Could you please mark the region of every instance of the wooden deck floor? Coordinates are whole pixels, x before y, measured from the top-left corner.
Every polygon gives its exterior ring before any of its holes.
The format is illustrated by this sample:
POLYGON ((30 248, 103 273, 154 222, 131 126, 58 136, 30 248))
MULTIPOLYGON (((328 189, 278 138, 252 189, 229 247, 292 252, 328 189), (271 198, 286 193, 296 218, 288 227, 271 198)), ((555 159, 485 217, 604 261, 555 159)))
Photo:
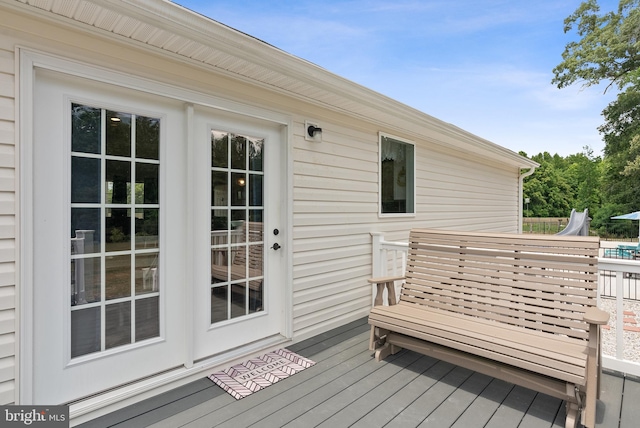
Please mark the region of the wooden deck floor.
MULTIPOLYGON (((315 361, 316 365, 238 402, 206 378, 84 424, 83 428, 104 427, 232 427, 340 427, 494 427, 498 428, 521 427, 563 427, 565 413, 563 401, 405 350, 379 363, 375 362, 367 346, 369 328, 364 319, 289 347, 294 351, 315 361)), ((640 419, 640 381, 605 373, 597 415, 599 427, 636 428, 640 419)))

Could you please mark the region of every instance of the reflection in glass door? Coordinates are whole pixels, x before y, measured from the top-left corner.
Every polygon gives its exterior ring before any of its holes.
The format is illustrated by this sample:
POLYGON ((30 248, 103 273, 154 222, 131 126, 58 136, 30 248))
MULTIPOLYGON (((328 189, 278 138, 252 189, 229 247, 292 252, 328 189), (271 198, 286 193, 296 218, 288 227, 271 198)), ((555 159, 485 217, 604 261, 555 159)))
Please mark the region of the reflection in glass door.
POLYGON ((223 131, 211 130, 211 324, 246 316, 264 310, 264 258, 263 225, 264 217, 263 196, 264 176, 263 161, 264 139, 238 135, 223 131))
POLYGON ((160 123, 159 119, 72 103, 71 108, 71 283, 71 358, 77 357, 131 344, 160 336, 159 242, 159 226, 160 123))

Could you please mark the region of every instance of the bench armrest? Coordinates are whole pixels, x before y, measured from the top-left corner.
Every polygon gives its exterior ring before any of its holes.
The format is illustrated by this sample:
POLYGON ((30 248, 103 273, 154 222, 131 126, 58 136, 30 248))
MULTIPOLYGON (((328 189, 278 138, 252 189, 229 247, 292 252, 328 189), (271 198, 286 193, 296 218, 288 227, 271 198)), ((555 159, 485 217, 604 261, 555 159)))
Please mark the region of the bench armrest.
POLYGON ((602 310, 596 307, 590 307, 584 314, 583 320, 591 324, 603 325, 608 323, 610 317, 609 313, 602 310))
POLYGON ((376 293, 374 297, 374 306, 379 306, 383 304, 383 299, 382 294, 385 287, 387 288, 388 296, 388 305, 395 305, 397 302, 397 298, 394 285, 395 281, 400 280, 404 280, 406 276, 388 276, 384 277, 371 278, 367 281, 372 284, 377 284, 377 289, 376 293))

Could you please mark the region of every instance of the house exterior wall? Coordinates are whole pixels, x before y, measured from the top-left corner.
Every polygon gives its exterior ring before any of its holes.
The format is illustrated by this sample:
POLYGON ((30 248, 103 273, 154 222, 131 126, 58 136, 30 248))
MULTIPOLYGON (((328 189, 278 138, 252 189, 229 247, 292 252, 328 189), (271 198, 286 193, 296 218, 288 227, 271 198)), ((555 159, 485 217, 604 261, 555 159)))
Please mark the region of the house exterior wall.
POLYGON ((15 147, 16 135, 16 129, 15 120, 16 116, 15 87, 15 60, 13 44, 10 40, 0 37, 0 404, 14 403, 16 372, 17 368, 16 349, 16 241, 18 221, 16 217, 16 164, 17 160, 15 147))
POLYGON ((301 340, 366 315, 371 304, 371 288, 365 280, 371 275, 371 232, 382 232, 391 240, 407 239, 410 227, 421 227, 516 232, 518 223, 518 190, 519 168, 445 149, 428 135, 420 139, 400 131, 337 112, 273 91, 160 54, 95 34, 80 33, 10 11, 3 11, 0 15, 0 405, 18 401, 18 308, 20 286, 16 272, 19 265, 17 239, 20 235, 19 196, 16 168, 19 163, 19 142, 16 123, 18 116, 16 65, 18 61, 18 48, 30 49, 175 85, 202 95, 234 101, 248 109, 261 108, 288 115, 291 119, 290 138, 288 142, 290 233, 292 269, 292 321, 293 340, 301 340), (380 217, 378 213, 378 135, 379 131, 414 141, 417 155, 416 215, 411 217, 380 217), (309 118, 323 127, 322 142, 305 141, 304 124, 309 118))
POLYGON ((293 236, 294 240, 293 267, 294 331, 297 338, 308 337, 367 314, 371 304, 371 290, 366 281, 371 275, 371 232, 383 232, 388 240, 406 240, 411 227, 423 227, 504 232, 517 232, 518 170, 489 162, 483 162, 458 153, 446 153, 426 139, 416 141, 417 168, 416 181, 416 215, 408 217, 379 217, 378 212, 378 131, 386 132, 372 124, 366 124, 360 129, 323 121, 323 142, 319 143, 305 141, 302 135, 302 123, 297 123, 293 151, 293 236))

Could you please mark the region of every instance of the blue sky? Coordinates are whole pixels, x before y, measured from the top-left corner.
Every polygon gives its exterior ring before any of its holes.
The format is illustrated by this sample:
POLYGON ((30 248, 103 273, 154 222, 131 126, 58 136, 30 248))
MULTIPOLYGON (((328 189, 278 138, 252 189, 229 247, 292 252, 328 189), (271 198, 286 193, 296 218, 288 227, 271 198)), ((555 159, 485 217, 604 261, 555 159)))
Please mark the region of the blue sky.
MULTIPOLYGON (((178 4, 251 35, 346 78, 505 147, 531 155, 546 151, 564 156, 582 152, 585 145, 591 146, 595 155, 601 155, 604 145, 597 128, 603 121, 601 111, 616 96, 613 90, 604 94, 605 85, 585 89, 579 84, 560 90, 551 84, 552 70, 560 61, 566 43, 577 38, 574 34, 563 34, 563 20, 580 6, 581 0, 472 0, 320 1, 298 0, 174 0, 178 4)), ((617 0, 600 0, 601 10, 608 11, 617 9, 617 0)))

